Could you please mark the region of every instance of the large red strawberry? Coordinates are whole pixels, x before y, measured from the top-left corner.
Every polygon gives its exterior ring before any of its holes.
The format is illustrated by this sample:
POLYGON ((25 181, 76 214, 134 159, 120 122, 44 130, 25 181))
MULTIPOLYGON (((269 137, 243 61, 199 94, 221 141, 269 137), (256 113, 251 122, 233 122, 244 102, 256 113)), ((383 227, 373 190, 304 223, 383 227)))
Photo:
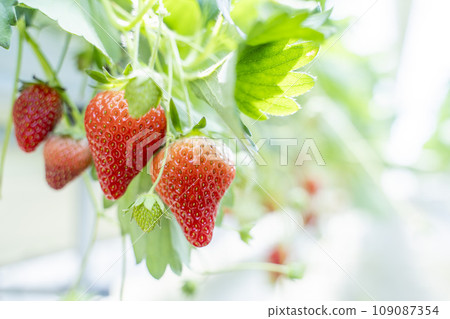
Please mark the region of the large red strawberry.
POLYGON ((46 142, 44 146, 44 156, 47 182, 53 189, 60 189, 79 175, 91 164, 91 153, 90 153, 87 141, 83 140, 77 141, 69 137, 51 136, 46 142))
POLYGON ((56 90, 44 84, 34 84, 25 88, 15 102, 13 109, 13 117, 15 128, 16 139, 20 148, 26 152, 32 152, 45 138, 53 129, 61 117, 62 113, 62 101, 60 96, 56 90))
MULTIPOLYGON (((219 202, 235 177, 235 170, 230 151, 224 144, 219 144, 210 139, 202 137, 180 139, 169 146, 168 153, 162 176, 156 188, 161 198, 169 207, 175 216, 189 242, 193 245, 199 247, 206 246, 211 241, 219 202)), ((155 181, 163 164, 164 152, 162 149, 153 159, 151 173, 153 182, 155 181)))
POLYGON ((120 198, 125 192, 132 179, 141 171, 158 147, 163 143, 166 129, 166 120, 163 108, 159 106, 152 109, 138 120, 129 116, 128 105, 123 91, 104 91, 96 95, 90 102, 86 109, 85 118, 85 127, 87 137, 101 187, 107 198, 111 200, 120 198))

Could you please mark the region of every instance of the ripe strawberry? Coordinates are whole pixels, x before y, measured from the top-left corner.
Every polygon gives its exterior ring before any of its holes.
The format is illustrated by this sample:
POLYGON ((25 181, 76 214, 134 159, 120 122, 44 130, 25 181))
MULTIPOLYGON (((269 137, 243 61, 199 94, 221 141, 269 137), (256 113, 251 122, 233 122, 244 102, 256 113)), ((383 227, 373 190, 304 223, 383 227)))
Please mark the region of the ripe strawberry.
MULTIPOLYGON (((219 202, 235 177, 235 168, 231 159, 230 151, 225 145, 221 147, 212 140, 204 137, 180 139, 169 146, 166 164, 161 178, 156 189, 162 200, 168 205, 175 216, 189 242, 193 245, 199 247, 205 246, 211 241, 219 202)), ((152 180, 155 181, 163 164, 164 151, 160 151, 154 158, 151 169, 152 180)))
POLYGON ((316 195, 319 190, 321 186, 318 180, 316 179, 310 178, 304 179, 303 186, 308 193, 308 194, 312 196, 316 195))
POLYGON ((161 106, 152 109, 138 120, 129 116, 127 102, 122 91, 105 91, 98 94, 92 99, 87 107, 85 115, 85 125, 86 133, 101 187, 107 198, 111 200, 117 199, 123 195, 132 179, 141 171, 151 157, 153 153, 163 142, 166 129, 166 120, 163 108, 161 106))
MULTIPOLYGON (((268 257, 268 261, 272 263, 277 264, 284 265, 286 262, 287 256, 287 252, 284 246, 280 244, 278 245, 272 249, 268 257)), ((279 278, 281 274, 277 272, 270 272, 270 277, 272 282, 274 282, 279 278)))
POLYGON ((79 141, 74 140, 68 137, 51 136, 46 142, 44 146, 44 155, 46 174, 46 179, 49 186, 55 189, 60 189, 79 175, 91 164, 91 156, 87 142, 85 140, 79 141))
POLYGON ((15 102, 13 109, 13 117, 15 128, 16 139, 20 148, 26 152, 32 152, 46 137, 53 129, 61 117, 62 113, 62 101, 58 92, 54 89, 44 84, 34 84, 25 88, 15 102))

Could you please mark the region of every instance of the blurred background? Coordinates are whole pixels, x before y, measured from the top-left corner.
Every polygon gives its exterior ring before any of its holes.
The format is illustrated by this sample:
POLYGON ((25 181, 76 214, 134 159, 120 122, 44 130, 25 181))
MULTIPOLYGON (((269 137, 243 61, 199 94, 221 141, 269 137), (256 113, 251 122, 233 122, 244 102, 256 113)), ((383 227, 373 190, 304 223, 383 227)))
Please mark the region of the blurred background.
MULTIPOLYGON (((339 29, 325 44, 308 72, 318 77, 314 90, 298 99, 303 108, 293 116, 249 125, 257 137, 298 137, 298 145, 289 147, 288 166, 279 166, 278 146, 266 144, 260 150, 268 166, 250 168, 236 178, 231 194, 235 205, 228 207, 224 204, 225 217, 211 244, 193 252, 191 265, 180 278, 168 270, 159 282, 149 275, 144 263, 136 265, 132 249, 126 251, 126 279, 123 299, 142 300, 261 300, 272 299, 337 300, 450 300, 450 222, 449 170, 450 150, 450 43, 448 39, 450 2, 443 0, 337 0, 326 2, 339 29), (265 271, 249 270, 228 271, 240 263, 257 261, 298 262, 305 266, 304 277, 299 280, 277 277, 265 271), (322 166, 311 160, 300 167, 294 164, 303 142, 307 137, 314 140, 326 164, 322 166), (253 238, 246 245, 240 237, 249 235, 253 238)), ((41 150, 25 155, 11 138, 6 164, 3 195, 0 201, 0 300, 60 300, 77 279, 81 258, 88 245, 94 217, 92 206, 80 178, 58 192, 47 187, 41 150)), ((118 298, 122 268, 122 249, 115 208, 104 212, 109 217, 100 221, 99 237, 82 278, 83 298, 118 298)), ((11 50, 0 50, 0 135, 3 141, 6 121, 10 107, 17 43, 13 40, 11 50)), ((83 48, 83 42, 73 37, 60 79, 78 103, 84 103, 91 93, 83 89, 86 79, 76 70, 75 57, 83 48)), ((43 51, 56 64, 65 36, 45 24, 42 17, 43 26, 36 34, 39 41, 48 44, 43 51)), ((22 80, 29 80, 34 75, 44 77, 30 49, 25 44, 22 80)))

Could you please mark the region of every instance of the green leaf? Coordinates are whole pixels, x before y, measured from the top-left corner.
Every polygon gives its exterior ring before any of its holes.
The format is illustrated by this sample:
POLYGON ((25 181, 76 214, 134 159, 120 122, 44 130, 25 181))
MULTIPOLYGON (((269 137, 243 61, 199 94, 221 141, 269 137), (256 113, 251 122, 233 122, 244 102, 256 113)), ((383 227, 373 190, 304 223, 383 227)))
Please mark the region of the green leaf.
POLYGON ((239 139, 246 139, 247 137, 244 131, 237 111, 237 107, 234 98, 233 99, 234 93, 235 75, 234 74, 235 60, 234 56, 230 55, 200 74, 199 78, 191 82, 190 82, 192 90, 198 97, 206 102, 210 107, 214 109, 223 120, 224 122, 239 139), (219 78, 219 74, 221 74, 222 78, 219 78))
POLYGON ((287 41, 281 41, 257 46, 245 46, 240 55, 236 67, 236 81, 235 96, 237 105, 242 112, 253 119, 267 120, 266 114, 280 116, 289 115, 297 111, 299 107, 292 97, 299 96, 310 90, 314 85, 314 79, 306 73, 290 72, 310 63, 318 53, 319 47, 315 42, 291 43, 287 41))
POLYGON ((155 228, 152 232, 147 235, 147 249, 146 251, 147 257, 146 261, 148 270, 153 277, 157 279, 161 278, 165 272, 167 265, 169 265, 175 273, 180 274, 182 269, 182 264, 176 246, 177 246, 175 242, 173 242, 171 222, 168 218, 163 218, 161 222, 161 227, 155 228))
POLYGON ((206 0, 197 0, 199 4, 202 14, 204 23, 202 24, 206 25, 207 22, 216 18, 219 11, 216 1, 206 0))
POLYGON ((159 279, 164 275, 166 268, 169 262, 170 256, 172 253, 172 249, 170 237, 170 230, 165 220, 161 223, 161 227, 158 227, 153 231, 146 236, 147 249, 146 250, 146 264, 149 272, 154 278, 159 279))
POLYGON ((123 72, 124 77, 125 76, 127 76, 132 73, 133 69, 132 65, 131 64, 130 62, 129 65, 128 63, 123 72))
POLYGON ((247 33, 251 30, 252 27, 258 19, 258 10, 260 6, 263 2, 267 2, 267 0, 262 1, 260 0, 240 0, 233 3, 233 7, 230 15, 233 20, 240 28, 242 30, 247 33))
POLYGON ((103 208, 106 209, 111 207, 115 204, 117 203, 114 201, 109 200, 105 197, 103 197, 103 208))
POLYGON ((13 7, 17 0, 2 0, 0 3, 0 46, 8 50, 10 46, 10 40, 12 32, 11 25, 14 25, 16 21, 16 18, 13 7))
POLYGON ((131 222, 130 214, 126 214, 124 213, 134 202, 139 191, 140 180, 146 177, 145 172, 142 172, 132 180, 125 193, 118 201, 118 218, 121 228, 122 234, 129 234, 131 241, 133 245, 133 249, 136 259, 136 263, 140 263, 144 259, 146 255, 146 245, 145 234, 135 222, 131 222))
POLYGON ((206 123, 206 118, 204 117, 202 117, 198 123, 194 126, 192 130, 194 131, 198 130, 197 131, 202 129, 206 127, 207 121, 206 123))
POLYGON ((229 24, 235 27, 237 32, 242 38, 246 37, 245 33, 235 24, 231 17, 230 12, 231 4, 231 0, 216 0, 217 6, 225 19, 229 24))
POLYGON ((170 220, 161 215, 159 224, 150 232, 145 232, 139 227, 137 223, 131 220, 131 213, 124 213, 124 211, 132 212, 135 206, 143 207, 148 210, 153 209, 157 204, 162 211, 165 206, 157 195, 150 196, 146 194, 139 196, 137 194, 148 188, 152 178, 144 170, 129 185, 126 192, 118 201, 118 215, 122 233, 129 234, 132 243, 137 264, 145 259, 148 270, 152 276, 158 279, 162 277, 168 264, 177 275, 181 273, 183 263, 189 264, 190 245, 185 238, 175 219, 170 220))
POLYGON ((96 165, 91 165, 90 170, 90 174, 91 178, 95 181, 98 181, 98 177, 97 172, 95 166, 96 165))
POLYGON ((225 193, 221 201, 220 201, 218 213, 216 219, 216 226, 220 226, 223 220, 223 218, 225 214, 224 209, 233 207, 234 201, 234 196, 233 191, 230 189, 225 192, 225 193))
POLYGON ((250 232, 253 227, 253 225, 249 225, 251 224, 243 226, 239 231, 239 234, 242 241, 243 241, 247 244, 249 244, 249 242, 252 238, 250 232))
POLYGON ((172 124, 174 128, 178 133, 183 134, 183 129, 182 131, 181 123, 177 109, 173 99, 171 99, 170 102, 170 115, 172 124))
POLYGON ((129 81, 125 88, 125 98, 128 103, 130 117, 139 118, 144 115, 152 108, 157 107, 161 99, 162 95, 162 91, 158 86, 151 78, 145 77, 136 77, 129 81))
POLYGON ((89 77, 100 83, 104 83, 105 84, 109 83, 109 81, 106 75, 99 71, 86 69, 85 71, 89 77))
POLYGON ((247 42, 248 45, 256 45, 283 40, 294 39, 309 40, 319 42, 324 41, 324 35, 320 32, 312 28, 306 23, 308 18, 312 15, 312 12, 308 10, 293 10, 292 8, 283 6, 275 6, 272 3, 264 8, 272 14, 265 19, 262 19, 254 24, 248 35, 247 42))
POLYGON ((33 20, 34 16, 37 11, 37 10, 21 6, 16 6, 15 9, 16 16, 17 20, 18 20, 23 17, 25 21, 25 24, 27 27, 30 26, 33 20))
POLYGON ((51 19, 56 21, 63 30, 82 37, 87 41, 95 46, 105 55, 115 61, 119 59, 122 52, 119 33, 111 24, 100 1, 90 0, 21 0, 20 2, 28 6, 39 10, 51 19))
POLYGON ((164 6, 170 14, 170 15, 164 18, 164 22, 173 30, 182 35, 192 35, 197 32, 201 28, 202 20, 201 10, 199 5, 196 0, 163 0, 164 6))
POLYGON ((174 249, 182 262, 185 264, 188 264, 190 259, 190 254, 191 246, 184 235, 182 231, 182 230, 177 222, 174 218, 170 219, 171 238, 174 249))

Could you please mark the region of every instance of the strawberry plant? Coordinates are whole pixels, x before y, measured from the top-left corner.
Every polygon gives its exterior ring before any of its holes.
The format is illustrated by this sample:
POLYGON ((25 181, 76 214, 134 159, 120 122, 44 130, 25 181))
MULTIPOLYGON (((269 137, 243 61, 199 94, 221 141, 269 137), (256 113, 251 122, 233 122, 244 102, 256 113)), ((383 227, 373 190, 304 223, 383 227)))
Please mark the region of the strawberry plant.
MULTIPOLYGON (((242 166, 236 160, 238 154, 256 155, 258 148, 251 134, 259 122, 291 115, 300 109, 298 97, 313 89, 315 77, 308 73, 308 66, 317 56, 322 42, 331 34, 333 29, 329 20, 330 11, 324 11, 324 1, 297 1, 292 3, 266 0, 107 0, 95 1, 5 0, 0 5, 0 45, 6 49, 12 44, 18 47, 18 59, 13 97, 14 105, 3 146, 0 170, 4 168, 6 151, 13 122, 18 144, 25 152, 33 151, 44 140, 45 175, 50 186, 58 190, 92 166, 92 174, 84 173, 87 188, 94 182, 102 188, 104 208, 115 206, 122 235, 131 239, 137 264, 145 260, 150 274, 157 279, 163 276, 168 265, 175 274, 181 274, 184 265, 188 265, 191 251, 207 245, 214 240, 214 228, 221 225, 225 208, 240 221, 239 236, 249 242, 251 225, 259 219, 248 208, 245 218, 234 209, 236 202, 252 202, 255 195, 252 187, 257 168, 242 166), (76 104, 57 75, 65 56, 65 49, 58 64, 49 61, 35 34, 39 18, 66 35, 82 39, 85 47, 74 61, 92 86, 92 98, 76 104), (17 97, 23 47, 24 42, 31 47, 47 79, 24 84, 23 92, 17 97), (236 140, 234 148, 219 140, 236 140), (17 30, 17 39, 11 39, 13 25, 17 30)), ((268 266, 269 271, 292 272, 290 267, 268 266)), ((99 207, 98 218, 102 215, 99 207)))

